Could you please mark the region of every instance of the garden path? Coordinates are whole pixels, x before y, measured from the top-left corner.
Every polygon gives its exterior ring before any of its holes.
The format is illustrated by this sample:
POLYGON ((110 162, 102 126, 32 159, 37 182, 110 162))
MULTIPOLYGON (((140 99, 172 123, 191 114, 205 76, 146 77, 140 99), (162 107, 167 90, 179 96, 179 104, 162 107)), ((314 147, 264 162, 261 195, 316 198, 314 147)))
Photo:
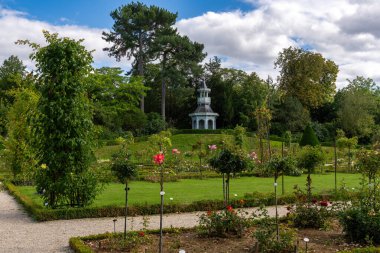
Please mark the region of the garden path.
MULTIPOLYGON (((113 231, 113 217, 103 218, 96 218, 42 222, 37 222, 32 220, 23 209, 7 191, 0 191, 0 253, 28 253, 61 252, 72 252, 69 247, 68 242, 70 237, 104 233, 113 231)), ((203 212, 191 212, 193 213, 169 214, 165 215, 164 220, 164 227, 192 227, 198 224, 198 216, 203 212)), ((138 216, 128 219, 129 229, 137 230, 142 229, 143 217, 138 216)), ((153 215, 149 217, 149 229, 155 229, 159 228, 159 215, 153 215)), ((123 231, 123 226, 124 222, 123 217, 118 217, 116 224, 116 231, 123 231)), ((282 216, 286 214, 286 208, 282 205, 279 209, 279 214, 282 216)), ((269 214, 274 216, 275 210, 273 207, 268 207, 269 214)), ((255 208, 247 208, 246 211, 252 212, 255 208)))

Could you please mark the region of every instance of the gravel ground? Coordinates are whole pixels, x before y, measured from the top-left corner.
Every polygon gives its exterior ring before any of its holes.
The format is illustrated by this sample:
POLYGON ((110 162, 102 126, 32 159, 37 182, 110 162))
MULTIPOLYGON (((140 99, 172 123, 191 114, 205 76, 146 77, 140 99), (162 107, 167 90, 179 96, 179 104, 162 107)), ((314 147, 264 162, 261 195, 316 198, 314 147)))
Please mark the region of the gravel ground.
MULTIPOLYGON (((35 222, 28 216, 20 205, 5 191, 0 191, 0 253, 32 253, 55 252, 72 252, 69 247, 68 242, 71 237, 81 236, 109 232, 113 232, 113 218, 98 218, 54 221, 44 222, 35 222)), ((165 227, 194 227, 198 222, 198 216, 203 212, 192 212, 194 213, 171 214, 165 215, 163 221, 165 227)), ((143 217, 138 216, 128 219, 129 229, 136 230, 142 229, 143 217)), ((159 215, 149 216, 149 229, 155 229, 159 228, 159 215)), ((116 231, 123 231, 124 222, 123 217, 118 217, 116 224, 116 231)), ((286 208, 282 205, 279 209, 279 215, 286 215, 286 208)), ((268 207, 269 214, 274 216, 274 207, 268 207)), ((247 208, 246 211, 252 212, 255 208, 247 208)))

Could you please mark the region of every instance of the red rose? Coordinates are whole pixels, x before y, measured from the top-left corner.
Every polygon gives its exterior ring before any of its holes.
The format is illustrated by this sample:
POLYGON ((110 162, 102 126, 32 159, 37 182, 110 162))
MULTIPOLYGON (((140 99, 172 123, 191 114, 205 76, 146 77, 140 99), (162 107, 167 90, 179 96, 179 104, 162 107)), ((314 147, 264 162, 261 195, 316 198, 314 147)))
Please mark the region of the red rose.
POLYGON ((154 154, 153 159, 155 164, 161 165, 164 161, 164 159, 165 157, 163 153, 160 153, 155 155, 154 154))

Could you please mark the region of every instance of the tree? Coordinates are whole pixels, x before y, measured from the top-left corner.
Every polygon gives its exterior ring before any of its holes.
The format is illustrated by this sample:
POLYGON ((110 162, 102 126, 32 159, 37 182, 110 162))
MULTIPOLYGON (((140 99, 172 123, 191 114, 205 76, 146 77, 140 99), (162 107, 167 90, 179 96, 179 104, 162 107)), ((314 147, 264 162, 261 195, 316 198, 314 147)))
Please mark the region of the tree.
POLYGON ((314 147, 319 145, 319 142, 317 137, 312 127, 311 128, 311 124, 308 124, 304 131, 301 139, 299 144, 300 144, 301 147, 309 145, 310 146, 314 147))
POLYGON ((298 166, 301 168, 307 169, 308 176, 307 177, 307 191, 308 201, 310 204, 311 200, 311 174, 315 169, 318 165, 324 161, 324 155, 322 150, 319 146, 317 147, 307 146, 302 149, 300 156, 298 158, 298 166))
POLYGON ((254 112, 260 105, 264 104, 266 99, 269 95, 268 86, 256 73, 251 73, 250 75, 246 75, 243 79, 241 83, 237 83, 233 88, 233 98, 234 96, 233 104, 233 108, 239 108, 234 111, 239 112, 234 115, 233 124, 239 124, 252 130, 256 130, 257 128, 256 120, 252 116, 252 112, 254 112))
MULTIPOLYGON (((120 150, 115 154, 113 155, 112 160, 111 171, 115 174, 118 179, 120 183, 125 184, 125 209, 124 232, 124 239, 126 238, 127 226, 127 221, 128 199, 128 193, 129 189, 128 185, 128 181, 135 177, 137 174, 136 166, 130 161, 131 155, 128 153, 127 146, 124 144, 120 150)), ((130 142, 133 142, 133 138, 132 141, 130 142)))
POLYGON ((281 51, 275 63, 275 68, 280 68, 279 87, 288 96, 296 97, 306 108, 315 108, 320 106, 327 102, 332 100, 335 92, 335 83, 338 71, 338 67, 332 60, 327 60, 320 54, 293 47, 290 47, 281 51))
POLYGON ((310 117, 309 112, 306 108, 303 107, 301 103, 297 98, 293 97, 286 96, 279 102, 275 102, 273 106, 272 132, 276 133, 279 135, 283 134, 285 131, 298 132, 303 131, 307 125, 310 121, 310 117))
POLYGON ((11 55, 8 59, 4 60, 3 64, 0 68, 0 99, 5 99, 9 101, 7 102, 11 102, 12 98, 13 97, 6 92, 21 85, 22 80, 25 76, 25 71, 26 67, 23 63, 17 56, 11 55))
POLYGON ((6 138, 4 142, 5 148, 5 155, 7 167, 9 167, 13 175, 13 179, 18 182, 30 184, 33 180, 37 163, 34 149, 32 141, 31 122, 29 119, 34 118, 36 114, 36 110, 39 97, 35 90, 27 88, 21 88, 11 92, 14 97, 14 102, 7 114, 8 121, 7 126, 8 138, 6 138))
POLYGON ((340 137, 340 138, 336 140, 336 145, 340 148, 346 148, 348 149, 347 153, 348 161, 348 168, 350 172, 351 170, 351 162, 353 154, 352 154, 351 150, 357 146, 358 142, 358 137, 354 136, 356 137, 349 138, 345 137, 340 137))
POLYGON ((38 159, 41 166, 36 178, 37 190, 41 193, 46 205, 55 208, 60 205, 81 206, 90 204, 96 196, 97 185, 95 176, 88 171, 89 162, 93 156, 91 151, 92 121, 92 114, 89 102, 85 95, 86 88, 84 79, 91 71, 92 55, 81 44, 82 40, 77 41, 66 37, 61 38, 56 34, 51 34, 47 31, 43 31, 47 45, 43 47, 29 41, 19 41, 18 44, 26 44, 33 48, 31 59, 36 61, 38 90, 41 95, 37 107, 37 117, 33 123, 32 134, 36 146, 38 159))
POLYGON ((125 76, 120 68, 116 68, 102 67, 104 68, 97 69, 89 75, 86 81, 88 86, 87 91, 90 98, 93 104, 94 112, 94 124, 104 126, 115 132, 120 132, 128 130, 136 131, 136 128, 142 128, 145 122, 145 115, 140 117, 140 112, 138 107, 140 98, 144 94, 147 89, 143 84, 141 78, 125 76), (142 122, 139 119, 143 117, 142 122))
POLYGON ((272 118, 271 110, 264 106, 260 107, 255 110, 254 114, 256 118, 258 127, 257 134, 259 136, 260 146, 260 156, 261 162, 262 164, 264 160, 263 139, 267 137, 268 153, 268 158, 270 159, 271 154, 270 147, 269 134, 270 126, 270 122, 272 118))
MULTIPOLYGON (((144 76, 144 69, 146 64, 157 58, 157 52, 152 51, 152 43, 158 38, 158 34, 162 34, 164 30, 172 32, 172 28, 178 15, 156 6, 148 6, 140 2, 131 2, 130 4, 122 6, 111 12, 111 16, 115 22, 112 29, 109 33, 103 31, 103 39, 114 44, 108 48, 103 49, 108 52, 109 56, 114 56, 119 62, 122 57, 126 56, 128 60, 134 58, 132 66, 135 73, 140 76, 144 76)), ((144 98, 142 95, 141 102, 141 110, 144 111, 144 98)))
POLYGON ((231 174, 239 173, 247 168, 247 163, 246 158, 241 149, 234 147, 229 147, 225 146, 221 151, 209 160, 209 164, 219 172, 223 175, 223 183, 224 203, 226 207, 229 202, 229 185, 231 174), (224 181, 226 175, 226 181, 224 181))
POLYGON ((164 121, 166 114, 166 95, 167 83, 171 81, 178 81, 181 83, 180 79, 200 70, 198 63, 202 61, 206 55, 202 52, 204 47, 203 45, 196 42, 192 42, 187 36, 180 36, 175 30, 166 32, 165 30, 162 35, 158 36, 154 43, 152 51, 159 52, 161 65, 161 114, 164 121))
POLYGON ((7 59, 3 63, 0 67, 0 134, 5 136, 7 131, 6 132, 7 118, 7 113, 9 108, 12 104, 14 100, 14 96, 9 92, 13 89, 20 87, 23 83, 26 84, 28 83, 24 81, 25 75, 25 71, 26 67, 22 64, 24 63, 16 56, 12 55, 7 59))
POLYGON ((380 102, 377 93, 378 89, 375 83, 372 79, 361 77, 357 77, 353 80, 348 80, 349 84, 337 93, 336 97, 336 101, 338 109, 337 116, 338 114, 338 122, 341 128, 346 132, 348 136, 357 136, 362 139, 366 139, 369 141, 375 126, 375 118, 380 102))

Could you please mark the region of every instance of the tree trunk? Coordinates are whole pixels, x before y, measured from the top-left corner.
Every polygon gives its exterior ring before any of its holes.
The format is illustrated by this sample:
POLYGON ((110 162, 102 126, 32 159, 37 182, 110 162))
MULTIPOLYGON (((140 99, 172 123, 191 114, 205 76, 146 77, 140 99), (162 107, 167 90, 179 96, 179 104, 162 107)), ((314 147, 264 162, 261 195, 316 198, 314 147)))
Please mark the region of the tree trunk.
POLYGON ((227 206, 226 190, 225 183, 225 175, 226 174, 222 173, 223 177, 222 180, 223 178, 223 194, 224 206, 227 206))
POLYGON ((165 113, 166 109, 166 87, 165 78, 162 78, 161 85, 161 113, 163 121, 166 122, 166 111, 165 113))
POLYGON ((310 205, 311 201, 311 169, 308 169, 307 184, 307 192, 308 202, 310 205))
POLYGON ((166 53, 164 53, 163 56, 161 74, 162 75, 161 78, 162 78, 161 83, 161 113, 163 121, 165 122, 166 118, 166 84, 165 77, 166 59, 166 53))
POLYGON ((269 121, 270 120, 266 119, 267 135, 268 151, 268 157, 270 161, 271 158, 271 150, 270 135, 269 121))
POLYGON ((336 140, 334 137, 334 177, 335 189, 335 193, 337 193, 337 151, 336 144, 336 140))
MULTIPOLYGON (((143 77, 144 75, 144 66, 143 68, 144 61, 142 56, 143 50, 143 45, 142 36, 140 33, 139 38, 139 49, 138 64, 138 70, 139 76, 143 77)), ((144 96, 142 95, 140 98, 140 108, 143 113, 145 110, 144 96)))
POLYGON ((126 239, 127 229, 127 219, 128 203, 128 183, 126 180, 125 185, 125 209, 124 230, 124 239, 126 239))

